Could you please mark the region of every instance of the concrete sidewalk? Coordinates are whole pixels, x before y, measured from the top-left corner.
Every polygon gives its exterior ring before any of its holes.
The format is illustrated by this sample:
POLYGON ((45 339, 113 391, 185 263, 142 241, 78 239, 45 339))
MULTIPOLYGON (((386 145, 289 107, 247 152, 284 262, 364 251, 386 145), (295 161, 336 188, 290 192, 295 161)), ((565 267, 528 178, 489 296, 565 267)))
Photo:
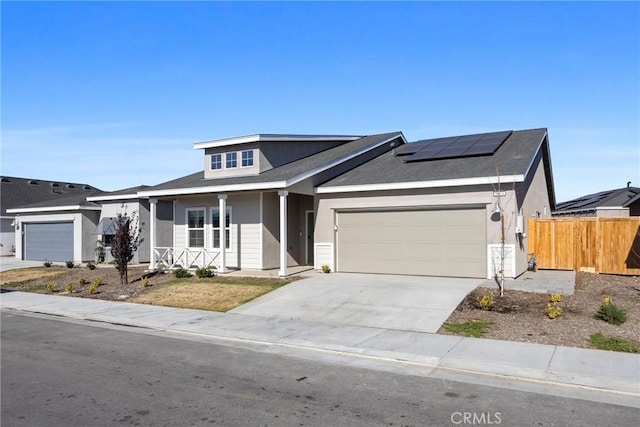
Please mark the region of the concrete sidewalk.
POLYGON ((399 362, 409 363, 431 369, 444 369, 599 390, 624 395, 640 403, 640 355, 576 348, 461 337, 356 326, 338 326, 309 321, 262 317, 233 313, 222 313, 69 297, 17 292, 4 292, 0 297, 0 308, 147 328, 155 330, 192 333, 217 338, 249 341, 254 344, 297 348, 399 362))

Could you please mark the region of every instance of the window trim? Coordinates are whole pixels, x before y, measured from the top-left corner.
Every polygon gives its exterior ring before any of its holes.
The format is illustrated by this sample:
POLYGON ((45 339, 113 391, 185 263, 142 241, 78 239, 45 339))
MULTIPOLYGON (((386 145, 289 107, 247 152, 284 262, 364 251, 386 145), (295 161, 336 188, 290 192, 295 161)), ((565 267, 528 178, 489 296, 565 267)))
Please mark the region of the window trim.
POLYGON ((225 169, 236 169, 238 166, 238 159, 237 152, 233 151, 225 153, 225 169), (229 166, 229 162, 235 163, 235 166, 229 166), (233 156, 233 160, 229 160, 231 156, 233 156))
MULTIPOLYGON (((225 250, 226 251, 233 251, 233 243, 232 226, 233 222, 232 211, 232 206, 228 205, 226 207, 229 216, 229 220, 228 224, 225 224, 225 231, 228 231, 229 235, 229 243, 225 250)), ((220 231, 221 227, 214 227, 213 216, 214 212, 219 211, 219 206, 215 206, 210 208, 211 232, 210 248, 215 249, 221 250, 220 244, 217 248, 215 245, 215 230, 220 231)), ((225 243, 226 241, 226 232, 225 234, 225 243)))
POLYGON ((207 224, 206 217, 207 211, 205 207, 186 207, 185 210, 185 247, 191 249, 201 249, 207 247, 207 243, 206 234, 207 224), (189 228, 189 211, 199 211, 203 212, 203 227, 193 228, 189 228), (203 246, 191 246, 190 231, 197 231, 202 229, 203 233, 203 246))
POLYGON ((222 153, 213 153, 212 155, 211 153, 210 165, 209 163, 210 170, 218 171, 223 169, 223 165, 224 165, 222 157, 222 153), (219 167, 218 168, 214 168, 213 166, 214 162, 214 158, 218 158, 219 161, 215 163, 219 163, 219 167))
POLYGON ((241 168, 249 168, 254 166, 255 165, 254 158, 254 152, 253 148, 248 150, 242 150, 240 153, 240 162, 241 168), (245 153, 250 154, 250 159, 248 158, 247 161, 250 160, 251 164, 245 165, 244 166, 245 161, 244 157, 245 153))

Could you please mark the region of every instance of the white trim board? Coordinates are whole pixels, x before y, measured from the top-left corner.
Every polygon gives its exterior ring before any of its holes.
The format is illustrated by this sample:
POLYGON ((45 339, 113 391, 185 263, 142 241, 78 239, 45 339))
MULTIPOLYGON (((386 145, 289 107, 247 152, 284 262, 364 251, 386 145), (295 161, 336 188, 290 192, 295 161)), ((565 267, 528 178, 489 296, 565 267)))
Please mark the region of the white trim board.
POLYGON ((364 136, 344 135, 329 135, 325 136, 319 135, 294 135, 262 134, 255 134, 246 136, 227 138, 200 142, 193 145, 193 149, 202 149, 220 147, 248 143, 265 141, 288 142, 323 141, 351 141, 362 138, 364 136))
POLYGON ((33 213, 50 212, 71 211, 84 210, 97 211, 101 211, 102 207, 94 207, 75 205, 69 206, 45 207, 21 208, 7 209, 7 213, 33 213))

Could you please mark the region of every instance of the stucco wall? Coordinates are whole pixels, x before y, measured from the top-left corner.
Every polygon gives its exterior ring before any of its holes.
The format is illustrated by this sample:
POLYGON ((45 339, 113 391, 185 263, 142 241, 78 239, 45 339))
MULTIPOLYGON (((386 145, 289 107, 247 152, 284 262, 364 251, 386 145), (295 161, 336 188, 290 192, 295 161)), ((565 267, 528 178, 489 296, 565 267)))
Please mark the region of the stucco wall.
POLYGON ((12 216, 7 218, 0 218, 0 256, 5 256, 14 255, 15 249, 15 230, 13 225, 11 225, 15 219, 12 216))

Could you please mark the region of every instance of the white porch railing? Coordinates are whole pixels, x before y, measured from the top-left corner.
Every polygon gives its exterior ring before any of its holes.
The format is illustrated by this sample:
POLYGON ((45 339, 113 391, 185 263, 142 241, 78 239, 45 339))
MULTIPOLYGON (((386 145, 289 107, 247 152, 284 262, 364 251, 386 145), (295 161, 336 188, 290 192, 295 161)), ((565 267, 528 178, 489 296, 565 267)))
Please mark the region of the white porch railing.
POLYGON ((191 268, 213 268, 219 271, 219 266, 217 260, 220 254, 219 249, 195 248, 154 247, 153 250, 155 254, 155 261, 152 269, 164 270, 165 269, 170 270, 178 268, 190 269, 191 268))

